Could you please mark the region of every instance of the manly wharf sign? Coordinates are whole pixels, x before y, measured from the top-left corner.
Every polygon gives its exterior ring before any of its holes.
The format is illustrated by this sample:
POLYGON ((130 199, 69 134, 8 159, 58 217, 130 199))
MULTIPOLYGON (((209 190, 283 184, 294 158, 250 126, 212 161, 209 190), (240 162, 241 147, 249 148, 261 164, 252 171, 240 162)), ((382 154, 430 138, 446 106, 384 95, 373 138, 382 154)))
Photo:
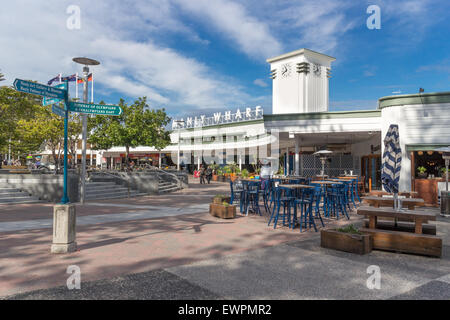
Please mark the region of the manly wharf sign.
POLYGON ((234 114, 230 111, 221 112, 217 112, 211 117, 207 117, 204 115, 192 117, 188 117, 185 119, 177 120, 173 120, 172 125, 172 129, 187 128, 193 128, 210 126, 215 125, 242 122, 261 119, 263 118, 263 110, 261 106, 257 106, 253 109, 248 107, 243 112, 238 108, 234 114))

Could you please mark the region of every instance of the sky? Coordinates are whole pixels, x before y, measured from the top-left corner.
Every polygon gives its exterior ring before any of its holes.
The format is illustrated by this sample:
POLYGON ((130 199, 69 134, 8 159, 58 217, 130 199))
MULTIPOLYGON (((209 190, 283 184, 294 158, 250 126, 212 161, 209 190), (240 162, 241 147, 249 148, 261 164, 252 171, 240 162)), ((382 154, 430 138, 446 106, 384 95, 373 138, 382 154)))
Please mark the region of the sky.
MULTIPOLYGON (((171 118, 181 118, 187 115, 197 115, 260 105, 266 114, 271 113, 272 91, 268 58, 305 47, 335 57, 330 80, 330 111, 359 110, 376 109, 379 97, 400 94, 417 93, 420 87, 427 92, 450 91, 450 0, 403 0, 387 1, 329 0, 297 1, 249 0, 245 1, 205 0, 17 0, 2 2, 0 14, 0 71, 6 78, 1 85, 11 85, 15 78, 34 80, 44 83, 61 73, 65 76, 82 72, 82 67, 72 61, 72 57, 85 56, 99 60, 101 64, 92 68, 94 75, 94 101, 115 104, 122 98, 131 103, 139 97, 146 96, 152 108, 165 108, 171 118), (366 21, 371 15, 366 9, 372 4, 380 7, 380 29, 368 29, 366 21), (76 11, 72 11, 73 5, 80 9, 78 21, 76 11)), ((74 96, 76 91, 72 87, 69 95, 74 96)))

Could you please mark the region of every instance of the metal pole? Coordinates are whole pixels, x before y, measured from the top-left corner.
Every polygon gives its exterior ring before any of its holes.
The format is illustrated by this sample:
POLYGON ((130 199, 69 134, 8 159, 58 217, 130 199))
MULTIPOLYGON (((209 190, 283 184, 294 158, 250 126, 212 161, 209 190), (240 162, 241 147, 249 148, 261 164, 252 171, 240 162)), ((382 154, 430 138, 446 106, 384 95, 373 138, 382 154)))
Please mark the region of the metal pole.
POLYGON ((179 172, 180 168, 180 130, 181 132, 180 128, 180 124, 178 122, 178 146, 177 163, 177 169, 179 172))
MULTIPOLYGON (((61 204, 65 204, 69 203, 69 199, 67 193, 67 169, 68 155, 67 157, 68 151, 68 117, 69 113, 68 108, 68 94, 66 91, 65 103, 65 107, 64 128, 64 162, 63 183, 63 196, 61 200, 61 204)), ((67 87, 68 89, 68 84, 66 81, 67 87)))
MULTIPOLYGON (((82 113, 82 161, 81 180, 80 197, 80 201, 83 205, 85 201, 85 188, 86 166, 86 153, 87 131, 87 115, 82 113)), ((83 96, 83 102, 88 104, 88 81, 89 67, 84 65, 83 70, 84 81, 83 96)))

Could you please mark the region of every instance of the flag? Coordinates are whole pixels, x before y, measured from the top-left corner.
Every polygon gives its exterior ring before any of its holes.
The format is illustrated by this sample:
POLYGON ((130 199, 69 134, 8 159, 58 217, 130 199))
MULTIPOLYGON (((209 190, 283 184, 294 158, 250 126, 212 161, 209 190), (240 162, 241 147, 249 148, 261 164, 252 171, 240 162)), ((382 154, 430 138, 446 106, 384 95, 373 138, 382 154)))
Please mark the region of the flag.
POLYGON ((59 81, 59 79, 60 75, 57 76, 53 78, 48 81, 48 85, 50 85, 55 81, 59 81))
POLYGON ((71 75, 66 77, 62 77, 61 80, 62 82, 69 81, 69 82, 72 81, 76 81, 76 74, 71 75))
MULTIPOLYGON (((83 83, 84 81, 84 79, 83 78, 79 78, 77 81, 77 83, 83 83)), ((92 81, 92 74, 91 72, 88 76, 88 81, 92 81)))

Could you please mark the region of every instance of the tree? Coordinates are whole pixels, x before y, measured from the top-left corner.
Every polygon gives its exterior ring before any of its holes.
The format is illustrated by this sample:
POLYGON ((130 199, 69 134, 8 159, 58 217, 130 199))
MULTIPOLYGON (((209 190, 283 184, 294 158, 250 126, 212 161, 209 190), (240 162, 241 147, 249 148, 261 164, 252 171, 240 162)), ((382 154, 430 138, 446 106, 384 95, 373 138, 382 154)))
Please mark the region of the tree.
POLYGON ((166 114, 164 109, 153 110, 148 106, 146 97, 137 99, 133 104, 129 106, 121 98, 119 104, 123 110, 121 116, 108 116, 98 115, 90 119, 92 128, 89 141, 97 149, 108 149, 114 146, 124 146, 126 150, 126 161, 128 167, 129 165, 129 150, 132 148, 145 145, 154 147, 159 150, 167 146, 170 142, 169 132, 164 129, 169 123, 170 119, 166 114))
POLYGON ((76 155, 78 143, 80 140, 80 136, 82 132, 82 126, 81 117, 79 113, 70 113, 69 119, 68 132, 68 152, 71 156, 71 161, 72 167, 75 167, 77 159, 77 153, 76 155))
POLYGON ((0 81, 4 81, 5 80, 4 76, 0 71, 0 81))
POLYGON ((41 97, 16 91, 12 87, 2 86, 0 89, 0 152, 6 153, 10 142, 14 146, 22 146, 23 144, 16 134, 16 130, 18 127, 18 121, 22 119, 32 119, 40 103, 41 97))
POLYGON ((59 161, 63 147, 64 129, 64 122, 62 118, 52 113, 49 107, 37 106, 37 110, 32 119, 22 119, 18 121, 17 136, 20 141, 25 141, 29 146, 29 151, 43 149, 44 146, 51 150, 52 155, 57 173, 59 169, 59 161))

